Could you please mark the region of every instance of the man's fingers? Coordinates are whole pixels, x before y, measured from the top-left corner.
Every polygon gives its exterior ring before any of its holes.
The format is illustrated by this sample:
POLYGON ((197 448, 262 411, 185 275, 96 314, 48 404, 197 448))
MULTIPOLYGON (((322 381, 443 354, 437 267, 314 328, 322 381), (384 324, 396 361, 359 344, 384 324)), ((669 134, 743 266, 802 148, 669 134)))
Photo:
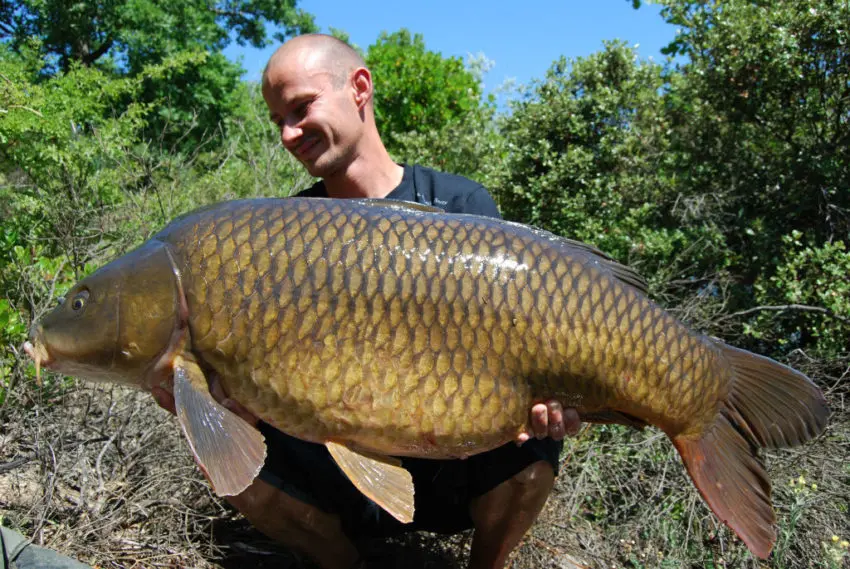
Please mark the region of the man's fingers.
POLYGON ((555 440, 562 440, 565 435, 565 431, 563 409, 559 401, 552 400, 547 402, 548 428, 547 435, 555 440))
POLYGON ((548 434, 549 429, 548 424, 548 410, 546 405, 541 403, 533 406, 530 411, 529 416, 529 421, 528 430, 520 433, 514 441, 520 446, 534 436, 539 439, 545 438, 548 434))
POLYGON ((555 440, 561 440, 566 436, 575 436, 581 429, 581 420, 577 411, 573 408, 564 409, 559 401, 551 400, 544 403, 538 403, 531 408, 528 431, 519 434, 515 440, 516 444, 521 445, 533 436, 539 439, 550 437, 555 440))
POLYGON ((258 422, 258 418, 249 411, 237 401, 229 398, 217 376, 213 374, 210 379, 209 384, 210 393, 214 399, 220 403, 226 408, 250 424, 256 426, 258 422))
POLYGON ((548 436, 549 432, 549 422, 548 409, 546 405, 541 403, 533 406, 531 410, 531 430, 533 435, 538 439, 542 439, 548 436))
POLYGON ((563 411, 563 422, 565 433, 570 436, 575 436, 580 430, 582 425, 580 417, 577 411, 573 408, 568 408, 563 411))

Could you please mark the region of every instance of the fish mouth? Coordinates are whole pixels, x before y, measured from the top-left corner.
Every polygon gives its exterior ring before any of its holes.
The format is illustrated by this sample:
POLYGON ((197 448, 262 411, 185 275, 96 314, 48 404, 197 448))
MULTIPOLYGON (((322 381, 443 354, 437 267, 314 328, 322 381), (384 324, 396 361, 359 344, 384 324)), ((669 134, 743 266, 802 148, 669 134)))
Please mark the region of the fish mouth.
POLYGON ((23 345, 23 351, 34 361, 36 370, 36 377, 38 385, 41 385, 41 367, 47 368, 53 363, 46 347, 40 340, 37 334, 32 336, 32 341, 26 341, 23 345))

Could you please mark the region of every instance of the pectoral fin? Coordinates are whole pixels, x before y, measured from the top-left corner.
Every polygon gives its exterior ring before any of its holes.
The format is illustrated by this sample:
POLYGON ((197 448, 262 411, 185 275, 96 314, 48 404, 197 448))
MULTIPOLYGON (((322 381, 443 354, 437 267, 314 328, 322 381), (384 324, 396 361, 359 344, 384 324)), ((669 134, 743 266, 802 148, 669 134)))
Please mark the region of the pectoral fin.
POLYGON ((208 478, 214 490, 219 496, 236 495, 245 490, 252 482, 264 464, 266 449, 263 436, 259 431, 216 401, 210 394, 206 378, 197 364, 178 357, 174 365, 174 394, 177 417, 197 462, 208 478))
POLYGON ((354 451, 343 445, 333 442, 326 442, 326 446, 338 465, 356 487, 365 495, 379 505, 394 517, 403 523, 413 522, 414 508, 414 490, 412 478, 409 472, 401 467, 400 461, 391 457, 366 454, 354 451))

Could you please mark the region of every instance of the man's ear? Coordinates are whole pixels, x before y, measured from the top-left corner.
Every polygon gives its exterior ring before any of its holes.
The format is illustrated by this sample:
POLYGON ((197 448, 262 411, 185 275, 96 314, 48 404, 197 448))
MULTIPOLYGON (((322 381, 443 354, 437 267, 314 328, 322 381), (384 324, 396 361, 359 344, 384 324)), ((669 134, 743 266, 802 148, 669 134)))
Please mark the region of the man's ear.
POLYGON ((351 82, 354 92, 355 102, 357 106, 358 110, 363 110, 367 104, 372 99, 373 93, 373 87, 371 73, 364 67, 359 67, 352 72, 351 78, 351 82))

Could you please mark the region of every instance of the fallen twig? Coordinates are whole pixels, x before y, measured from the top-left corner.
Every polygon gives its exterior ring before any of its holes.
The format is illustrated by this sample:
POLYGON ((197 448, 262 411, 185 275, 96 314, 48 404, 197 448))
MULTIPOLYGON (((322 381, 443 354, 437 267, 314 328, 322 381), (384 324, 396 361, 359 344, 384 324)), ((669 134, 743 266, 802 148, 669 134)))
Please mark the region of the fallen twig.
POLYGON ((16 468, 25 464, 31 460, 31 458, 19 458, 6 463, 0 464, 0 474, 13 470, 16 468))
POLYGON ((844 323, 850 324, 850 318, 839 315, 828 309, 821 307, 796 304, 791 304, 787 305, 759 306, 716 318, 714 322, 717 323, 739 317, 745 316, 759 312, 766 311, 775 311, 779 312, 792 311, 812 312, 824 314, 828 316, 836 319, 844 323))

